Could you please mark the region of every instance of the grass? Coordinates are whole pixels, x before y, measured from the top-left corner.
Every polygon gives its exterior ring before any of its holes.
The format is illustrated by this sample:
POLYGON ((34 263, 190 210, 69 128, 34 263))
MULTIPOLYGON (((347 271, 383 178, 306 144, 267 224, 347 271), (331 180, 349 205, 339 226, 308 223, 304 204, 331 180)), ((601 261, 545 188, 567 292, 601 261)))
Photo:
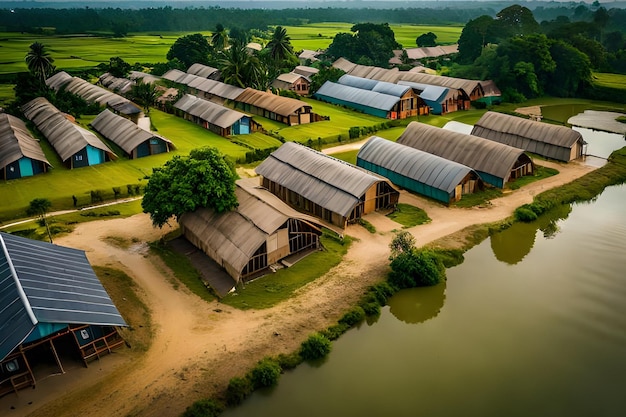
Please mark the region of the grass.
POLYGON ((351 151, 340 152, 331 154, 329 155, 333 157, 352 164, 356 165, 358 150, 349 150, 351 151))
POLYGON ((518 189, 531 183, 557 174, 560 172, 555 169, 541 166, 539 165, 535 165, 535 169, 532 175, 528 175, 518 178, 507 184, 507 187, 513 190, 518 189))
POLYGON ((345 237, 342 241, 335 237, 324 234, 321 239, 324 249, 309 255, 291 267, 281 270, 246 284, 244 289, 228 295, 220 301, 226 304, 241 309, 262 309, 271 307, 292 296, 295 290, 323 275, 333 267, 339 264, 350 246, 351 238, 345 237))
POLYGON ((0 108, 4 108, 12 102, 13 102, 15 98, 15 93, 13 84, 0 84, 0 108))
POLYGON ((409 204, 399 203, 395 211, 387 215, 390 219, 400 224, 405 228, 409 228, 415 226, 428 223, 431 221, 426 212, 420 208, 409 204))
POLYGON ((489 187, 481 191, 469 194, 464 194, 460 200, 451 204, 451 206, 466 208, 485 205, 490 203, 488 202, 495 198, 501 197, 503 194, 502 190, 493 187, 489 187))
POLYGON ((626 75, 622 74, 600 73, 592 73, 593 84, 604 87, 608 87, 617 89, 626 90, 626 75))
POLYGON ((233 143, 240 144, 247 146, 253 149, 259 149, 278 148, 283 144, 277 139, 267 135, 260 132, 256 132, 251 134, 241 135, 236 136, 232 139, 233 143))

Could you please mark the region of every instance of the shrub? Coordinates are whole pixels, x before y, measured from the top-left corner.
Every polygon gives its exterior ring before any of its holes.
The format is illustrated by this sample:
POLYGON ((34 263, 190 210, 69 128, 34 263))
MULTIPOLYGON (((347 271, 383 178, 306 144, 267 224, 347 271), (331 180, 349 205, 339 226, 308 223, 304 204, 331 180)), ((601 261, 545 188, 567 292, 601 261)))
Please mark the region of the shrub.
POLYGON ((349 130, 349 138, 351 139, 355 139, 359 137, 360 135, 360 128, 357 126, 353 127, 350 127, 349 130))
POLYGON ((388 280, 391 285, 399 289, 410 288, 422 286, 430 286, 438 284, 441 280, 445 279, 445 268, 439 258, 432 252, 428 250, 413 250, 401 253, 391 260, 391 272, 389 273, 388 280))
POLYGON ((344 315, 338 322, 341 324, 346 324, 349 328, 359 323, 364 320, 365 316, 365 311, 360 306, 356 306, 351 310, 344 315))
POLYGON ((322 358, 326 356, 331 350, 332 345, 331 341, 320 333, 314 333, 306 340, 302 343, 300 351, 300 355, 303 359, 308 360, 314 360, 322 358))
POLYGON ((278 381, 281 371, 279 364, 274 360, 270 358, 263 358, 250 373, 250 379, 254 388, 268 387, 275 385, 278 381))
POLYGON ((519 207, 515 210, 514 214, 516 219, 519 221, 525 222, 529 222, 533 221, 537 219, 537 214, 528 206, 530 205, 525 205, 520 207, 519 207))
POLYGON ((321 331, 320 334, 321 334, 329 340, 335 340, 337 339, 351 327, 344 323, 340 323, 335 325, 331 326, 325 330, 321 331))
POLYGON ((369 288, 368 293, 370 295, 382 306, 385 305, 389 297, 390 297, 396 292, 388 282, 381 282, 374 285, 369 288))
POLYGON ((229 382, 226 393, 226 399, 227 405, 231 406, 240 404, 244 400, 248 397, 253 390, 252 384, 248 378, 234 377, 229 382))
POLYGON ((302 358, 297 351, 290 354, 282 354, 282 353, 278 355, 277 360, 279 365, 282 370, 293 369, 297 367, 302 362, 302 358))
POLYGON ((116 199, 120 196, 121 192, 121 188, 119 187, 113 187, 112 189, 114 194, 114 198, 116 199))
POLYGON ((216 417, 220 415, 224 409, 222 405, 211 399, 203 399, 196 402, 189 406, 182 415, 184 417, 216 417))
POLYGON ((376 301, 365 301, 360 304, 360 306, 364 311, 365 314, 369 317, 376 317, 380 315, 381 309, 381 305, 376 301))
POLYGON ((127 184, 127 193, 129 196, 133 196, 134 194, 134 186, 131 184, 127 184))

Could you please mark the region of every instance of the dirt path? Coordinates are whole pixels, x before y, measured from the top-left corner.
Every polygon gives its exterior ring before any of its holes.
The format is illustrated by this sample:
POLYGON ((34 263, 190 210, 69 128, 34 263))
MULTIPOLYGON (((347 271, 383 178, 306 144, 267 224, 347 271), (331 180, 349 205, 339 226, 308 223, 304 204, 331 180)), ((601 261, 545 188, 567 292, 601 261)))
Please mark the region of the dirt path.
MULTIPOLYGON (((97 221, 78 225, 73 233, 57 240, 57 244, 85 250, 91 263, 122 269, 134 279, 141 289, 143 298, 151 310, 155 329, 153 345, 141 360, 130 362, 124 361, 105 375, 86 383, 72 385, 58 400, 39 405, 19 403, 8 416, 59 416, 177 416, 190 404, 224 388, 231 377, 242 375, 263 356, 292 352, 310 334, 333 323, 357 300, 368 285, 379 281, 387 269, 388 245, 398 225, 381 214, 376 213, 366 216, 378 231, 372 235, 360 226, 349 226, 346 233, 357 238, 343 262, 327 274, 299 290, 293 298, 267 310, 240 311, 215 302, 207 303, 180 286, 176 288, 167 271, 158 260, 148 255, 146 242, 157 240, 167 231, 152 228, 149 217, 143 214, 124 219, 97 221), (128 250, 110 245, 105 238, 114 236, 135 242, 128 250)), ((400 201, 415 205, 426 210, 433 222, 410 229, 420 246, 472 225, 506 219, 518 205, 532 201, 533 196, 541 191, 567 183, 595 169, 578 163, 562 164, 541 163, 558 167, 560 174, 537 182, 493 201, 489 207, 468 209, 448 208, 402 191, 400 201)))

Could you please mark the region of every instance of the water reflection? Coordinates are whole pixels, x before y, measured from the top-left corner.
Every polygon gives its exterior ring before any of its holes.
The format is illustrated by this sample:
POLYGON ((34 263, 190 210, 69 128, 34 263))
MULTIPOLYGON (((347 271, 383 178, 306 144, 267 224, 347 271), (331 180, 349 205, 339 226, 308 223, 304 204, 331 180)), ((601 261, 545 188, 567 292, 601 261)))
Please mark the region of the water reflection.
POLYGON ((512 265, 516 264, 524 259, 525 256, 529 254, 534 245, 537 230, 542 231, 545 238, 551 238, 559 232, 559 221, 567 218, 572 209, 570 205, 562 205, 552 210, 533 222, 527 223, 517 222, 507 229, 501 232, 491 236, 491 247, 495 256, 500 261, 512 265))
POLYGON ((401 291, 388 300, 390 311, 398 320, 410 324, 415 324, 424 322, 437 316, 444 305, 445 297, 446 281, 434 286, 409 289, 401 291))
POLYGON ((604 158, 608 158, 612 152, 625 146, 626 146, 624 135, 614 133, 610 133, 579 127, 573 127, 573 129, 579 132, 587 143, 586 148, 586 155, 604 158))

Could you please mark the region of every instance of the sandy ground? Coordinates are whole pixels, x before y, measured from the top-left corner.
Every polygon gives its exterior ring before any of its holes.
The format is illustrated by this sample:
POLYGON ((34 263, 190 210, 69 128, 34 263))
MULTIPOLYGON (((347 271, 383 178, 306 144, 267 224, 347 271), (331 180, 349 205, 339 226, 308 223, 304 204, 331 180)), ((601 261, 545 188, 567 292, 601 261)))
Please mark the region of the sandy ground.
MULTIPOLYGON (((374 235, 359 226, 349 226, 346 234, 357 238, 342 263, 327 274, 299 290, 293 298, 267 310, 240 311, 216 302, 207 303, 180 286, 175 288, 169 272, 158 260, 148 254, 146 242, 155 241, 170 230, 153 228, 147 215, 142 214, 124 219, 96 221, 78 225, 72 234, 56 240, 57 244, 85 250, 91 263, 122 269, 138 283, 142 297, 151 309, 155 332, 152 346, 140 360, 132 359, 123 352, 105 357, 87 370, 77 371, 79 378, 39 384, 35 390, 23 390, 18 396, 8 395, 0 400, 0 415, 5 416, 160 416, 178 416, 190 403, 224 389, 230 378, 242 375, 264 356, 292 352, 313 332, 333 324, 360 296, 366 287, 381 280, 388 268, 389 242, 399 225, 380 214, 374 212, 365 218, 378 229, 374 235), (113 246, 103 239, 114 236, 137 242, 127 250, 113 246)), ((461 230, 470 225, 493 222, 509 217, 515 208, 532 200, 534 195, 547 189, 567 183, 595 169, 578 162, 563 164, 540 162, 558 169, 560 174, 534 183, 495 200, 485 207, 468 209, 448 208, 402 191, 400 201, 425 209, 433 222, 409 229, 415 236, 419 246, 461 230)))

